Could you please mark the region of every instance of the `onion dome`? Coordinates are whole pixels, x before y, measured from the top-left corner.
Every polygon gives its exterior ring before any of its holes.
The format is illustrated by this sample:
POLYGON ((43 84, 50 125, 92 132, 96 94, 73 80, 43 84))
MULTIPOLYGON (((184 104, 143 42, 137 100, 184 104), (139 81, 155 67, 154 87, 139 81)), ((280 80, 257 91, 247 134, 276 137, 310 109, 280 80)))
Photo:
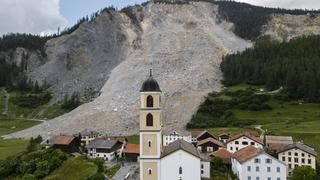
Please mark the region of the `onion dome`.
POLYGON ((144 81, 140 90, 140 92, 161 92, 158 82, 152 77, 152 71, 150 68, 150 74, 148 78, 144 81))

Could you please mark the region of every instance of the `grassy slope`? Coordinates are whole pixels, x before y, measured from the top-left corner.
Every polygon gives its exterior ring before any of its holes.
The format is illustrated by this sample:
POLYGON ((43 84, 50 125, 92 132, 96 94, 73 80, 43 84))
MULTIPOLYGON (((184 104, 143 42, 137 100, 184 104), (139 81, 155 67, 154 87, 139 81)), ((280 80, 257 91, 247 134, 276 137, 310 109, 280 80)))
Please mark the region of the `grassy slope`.
POLYGON ((0 138, 0 160, 2 160, 9 156, 19 153, 25 150, 26 150, 27 144, 28 146, 28 141, 24 140, 1 140, 0 138))
MULTIPOLYGON (((282 103, 276 100, 272 99, 267 103, 272 107, 272 111, 250 111, 235 109, 231 109, 237 118, 242 119, 253 119, 257 120, 257 124, 263 125, 262 129, 267 129, 269 133, 277 135, 286 135, 293 136, 295 141, 302 141, 307 144, 315 148, 320 155, 320 104, 310 103, 304 103, 300 104, 296 102, 288 102, 282 103)), ((248 85, 241 84, 241 85, 229 87, 228 90, 230 91, 234 91, 247 88, 248 85)), ((215 132, 220 130, 222 128, 214 128, 210 130, 215 132)), ((225 132, 229 132, 228 129, 232 132, 234 128, 227 128, 225 132)), ((260 85, 257 89, 263 88, 260 85)), ((222 98, 226 98, 224 94, 222 98)))
POLYGON ((97 168, 92 162, 88 162, 82 157, 76 157, 78 158, 73 158, 69 159, 63 163, 61 167, 60 167, 49 175, 49 176, 44 179, 49 180, 62 180, 66 179, 71 180, 84 180, 88 177, 95 174, 97 170, 97 168))
POLYGON ((126 137, 128 141, 128 143, 133 144, 139 144, 139 135, 134 135, 126 137))

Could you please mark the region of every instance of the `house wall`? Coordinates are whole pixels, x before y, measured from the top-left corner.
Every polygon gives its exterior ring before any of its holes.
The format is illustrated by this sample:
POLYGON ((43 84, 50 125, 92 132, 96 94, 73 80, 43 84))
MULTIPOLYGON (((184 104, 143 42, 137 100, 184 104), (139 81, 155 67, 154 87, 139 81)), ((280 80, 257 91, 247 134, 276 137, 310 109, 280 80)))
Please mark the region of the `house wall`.
POLYGON ((296 148, 289 150, 278 154, 278 159, 283 162, 288 166, 288 175, 290 176, 293 170, 296 166, 300 166, 304 165, 312 167, 314 169, 316 169, 316 157, 306 152, 296 148), (304 159, 304 163, 303 161, 304 159), (310 160, 310 164, 309 162, 310 160))
POLYGON ((178 135, 179 134, 173 135, 174 134, 170 135, 163 135, 163 145, 166 146, 173 142, 177 140, 182 139, 190 143, 191 143, 191 135, 186 136, 178 135))
POLYGON ((203 178, 210 179, 210 162, 208 161, 201 161, 200 171, 202 179, 203 178))
POLYGON ((231 141, 227 143, 227 150, 232 153, 233 153, 243 148, 249 146, 247 145, 251 145, 257 148, 263 148, 263 145, 258 143, 259 142, 256 142, 249 138, 245 136, 243 136, 235 140, 231 141), (246 142, 249 144, 242 144, 246 142), (238 145, 237 143, 238 141, 238 145))
POLYGON ((179 150, 161 159, 161 176, 160 174, 161 180, 168 180, 175 179, 179 180, 179 177, 184 180, 199 180, 201 179, 200 170, 200 158, 194 156, 182 150, 179 150), (180 176, 179 171, 179 167, 182 167, 182 173, 180 176))
MULTIPOLYGON (((263 153, 241 164, 238 162, 235 163, 235 167, 233 164, 233 169, 237 169, 236 172, 238 172, 239 176, 238 176, 240 180, 256 180, 257 178, 260 180, 287 180, 287 169, 286 165, 282 163, 275 158, 265 153, 263 153), (272 161, 269 163, 267 163, 266 159, 270 159, 272 161), (255 159, 259 159, 259 163, 255 163, 255 159), (277 170, 279 167, 279 173, 277 170), (250 167, 250 170, 247 168, 250 167), (241 166, 240 168, 238 167, 241 166)), ((236 160, 234 159, 234 161, 238 161, 236 160)))
POLYGON ((218 145, 211 142, 207 142, 207 143, 200 145, 198 147, 199 150, 204 153, 211 152, 213 152, 219 149, 219 146, 218 145))
POLYGON ((122 155, 123 147, 120 147, 120 148, 110 152, 109 150, 102 151, 101 149, 91 148, 87 148, 87 157, 90 159, 99 158, 97 157, 102 158, 106 161, 111 161, 115 159, 117 157, 115 156, 122 157, 122 155))
POLYGON ((81 139, 82 145, 87 145, 92 141, 95 139, 97 139, 95 138, 99 136, 95 135, 92 135, 90 136, 82 136, 81 139))

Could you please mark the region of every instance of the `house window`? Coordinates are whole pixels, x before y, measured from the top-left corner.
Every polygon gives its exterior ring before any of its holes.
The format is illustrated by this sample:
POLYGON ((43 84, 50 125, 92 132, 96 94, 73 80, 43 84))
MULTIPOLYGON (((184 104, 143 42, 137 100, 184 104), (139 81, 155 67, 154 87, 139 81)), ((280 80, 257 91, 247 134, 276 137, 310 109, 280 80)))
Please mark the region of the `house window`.
POLYGON ((296 153, 293 155, 298 156, 298 153, 296 153))
POLYGON ((271 177, 268 177, 267 180, 271 180, 271 177))
POLYGON ((288 152, 288 155, 291 155, 291 152, 288 152))
POLYGON ((201 174, 205 173, 203 172, 205 171, 201 170, 201 174))
POLYGON ((238 147, 236 147, 236 151, 238 151, 238 147))
POLYGON ((249 177, 246 179, 251 180, 251 176, 247 176, 249 177))
POLYGON ((301 160, 302 163, 305 163, 305 159, 303 157, 301 160))
POLYGON ((205 168, 204 167, 203 163, 202 165, 201 163, 201 169, 205 168))
POLYGON ((277 172, 280 172, 280 167, 277 167, 277 172))
POLYGON ((233 150, 233 147, 230 147, 230 150, 233 150))
POLYGON ((247 171, 250 172, 251 170, 251 166, 247 166, 247 171))
POLYGON ((179 169, 179 173, 181 176, 182 172, 182 167, 180 165, 179 169))
POLYGON ((242 144, 243 145, 248 145, 248 142, 247 141, 243 141, 242 144))
POLYGON ((254 159, 254 163, 260 163, 260 159, 256 158, 254 159))
POLYGON ((260 177, 256 177, 256 180, 260 180, 260 177))
POLYGON ((272 162, 272 160, 268 158, 267 157, 266 162, 267 164, 271 164, 272 162))
POLYGON ((291 162, 291 157, 288 157, 288 161, 291 162))
POLYGON ((305 154, 303 153, 300 154, 302 155, 300 156, 305 157, 305 154))
POLYGON ((292 170, 292 164, 288 164, 290 170, 291 168, 292 170))
POLYGON ((277 180, 280 180, 280 177, 277 177, 277 180))
POLYGON ((311 159, 308 159, 308 164, 311 164, 311 159))
POLYGON ((267 172, 271 172, 271 167, 267 167, 267 172))
POLYGON ((255 145, 255 142, 251 142, 251 145, 255 145))
POLYGON ((285 161, 286 158, 284 157, 282 157, 282 161, 285 161))
POLYGON ((298 160, 298 158, 294 158, 294 162, 296 163, 300 162, 298 160))
POLYGON ((149 113, 148 115, 147 113, 146 120, 146 125, 149 126, 153 126, 153 117, 151 113, 149 113))
POLYGON ((239 144, 239 141, 235 141, 235 144, 239 144))
POLYGON ((148 97, 147 95, 147 107, 153 107, 153 98, 150 94, 148 97))
POLYGON ((259 166, 256 166, 256 172, 259 172, 260 170, 259 166))
POLYGON ((152 173, 152 169, 150 167, 148 170, 148 174, 151 175, 152 173))

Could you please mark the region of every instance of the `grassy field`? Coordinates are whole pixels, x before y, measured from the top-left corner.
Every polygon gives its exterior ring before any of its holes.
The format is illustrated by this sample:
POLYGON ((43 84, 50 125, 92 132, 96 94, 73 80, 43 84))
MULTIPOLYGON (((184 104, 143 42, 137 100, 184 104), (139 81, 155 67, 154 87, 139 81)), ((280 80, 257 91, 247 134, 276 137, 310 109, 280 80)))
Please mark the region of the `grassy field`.
POLYGON ((133 144, 139 144, 139 135, 134 135, 126 137, 128 141, 128 143, 133 144))
POLYGON ((3 135, 11 133, 25 129, 33 126, 40 123, 41 122, 28 120, 22 119, 18 119, 4 118, 0 118, 0 136, 3 135))
POLYGON ((1 140, 0 138, 0 160, 2 160, 10 156, 21 152, 25 150, 26 150, 27 144, 28 146, 28 141, 24 140, 1 140))
POLYGON ((49 175, 49 176, 44 179, 47 180, 66 180, 64 179, 73 180, 84 180, 88 177, 93 175, 96 173, 97 169, 96 165, 94 165, 94 163, 86 161, 84 157, 79 157, 75 158, 71 158, 64 162, 61 167, 60 167, 49 175))

